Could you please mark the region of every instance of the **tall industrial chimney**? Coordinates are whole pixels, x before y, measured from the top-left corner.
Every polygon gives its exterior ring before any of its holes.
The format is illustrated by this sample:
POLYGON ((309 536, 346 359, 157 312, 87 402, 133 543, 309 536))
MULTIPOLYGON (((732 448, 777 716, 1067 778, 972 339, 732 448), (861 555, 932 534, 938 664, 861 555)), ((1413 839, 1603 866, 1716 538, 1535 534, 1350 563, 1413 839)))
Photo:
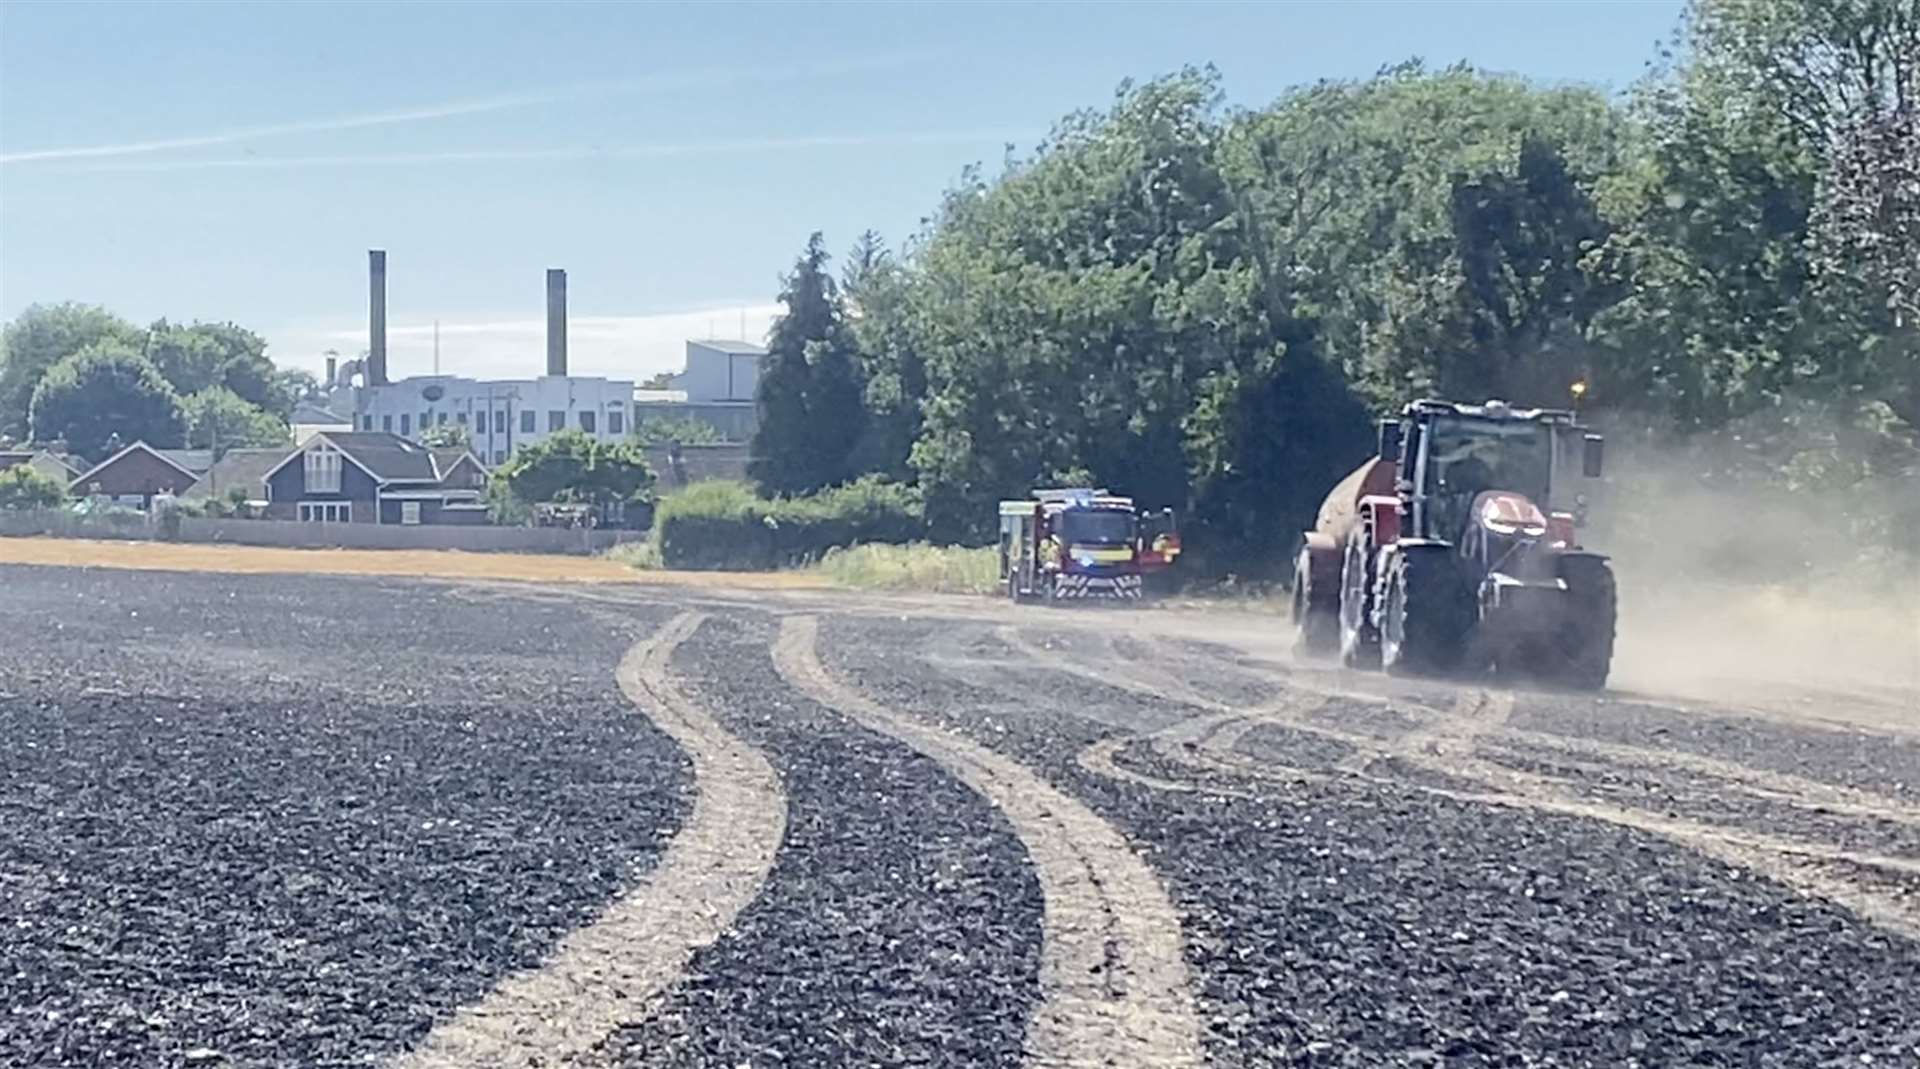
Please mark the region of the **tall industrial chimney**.
POLYGON ((384 250, 369 250, 370 313, 369 324, 369 351, 365 379, 368 385, 384 385, 388 384, 387 365, 386 296, 386 255, 384 250))
POLYGON ((336 356, 328 355, 325 359, 325 377, 324 386, 330 389, 334 384, 337 378, 338 361, 336 356))
POLYGON ((547 375, 552 376, 564 376, 568 375, 567 337, 566 272, 562 269, 548 269, 546 275, 547 313, 546 339, 547 345, 547 375))

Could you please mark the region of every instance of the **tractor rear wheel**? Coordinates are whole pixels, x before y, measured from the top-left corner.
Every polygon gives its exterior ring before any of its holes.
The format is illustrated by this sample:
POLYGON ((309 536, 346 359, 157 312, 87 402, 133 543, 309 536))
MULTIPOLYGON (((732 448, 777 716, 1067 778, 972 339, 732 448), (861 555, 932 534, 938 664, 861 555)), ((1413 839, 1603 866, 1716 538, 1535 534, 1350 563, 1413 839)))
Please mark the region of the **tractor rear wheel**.
POLYGON ((1615 579, 1607 560, 1591 555, 1568 555, 1558 561, 1558 571, 1567 588, 1566 611, 1554 637, 1555 664, 1551 667, 1558 681, 1577 690, 1602 690, 1609 674, 1616 632, 1617 594, 1615 579))
POLYGON ((1387 672, 1397 675, 1440 675, 1459 668, 1477 615, 1472 593, 1449 546, 1402 547, 1395 557, 1387 577, 1382 608, 1381 657, 1387 672))
POLYGON ((1296 628, 1295 652, 1306 656, 1323 657, 1333 654, 1339 648, 1339 607, 1338 592, 1323 590, 1312 584, 1311 550, 1303 545, 1296 558, 1292 592, 1292 620, 1296 628))
POLYGON ((1372 572, 1366 536, 1357 529, 1349 535, 1343 557, 1339 598, 1339 648, 1341 664, 1351 668, 1373 668, 1380 664, 1380 638, 1373 621, 1372 572))

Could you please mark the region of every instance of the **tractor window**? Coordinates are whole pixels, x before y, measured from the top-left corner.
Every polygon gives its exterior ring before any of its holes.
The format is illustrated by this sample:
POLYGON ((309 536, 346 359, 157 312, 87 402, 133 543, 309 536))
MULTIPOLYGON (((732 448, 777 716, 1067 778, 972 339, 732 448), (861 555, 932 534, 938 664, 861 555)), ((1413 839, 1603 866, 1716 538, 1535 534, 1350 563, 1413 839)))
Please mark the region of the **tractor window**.
POLYGON ((1062 512, 1059 524, 1062 540, 1069 544, 1123 545, 1132 543, 1135 533, 1134 516, 1129 512, 1114 510, 1088 510, 1070 509, 1062 512))
POLYGON ((1429 441, 1426 474, 1430 493, 1471 496, 1487 490, 1512 490, 1544 504, 1551 477, 1552 452, 1549 427, 1542 423, 1471 418, 1442 418, 1434 420, 1429 441))

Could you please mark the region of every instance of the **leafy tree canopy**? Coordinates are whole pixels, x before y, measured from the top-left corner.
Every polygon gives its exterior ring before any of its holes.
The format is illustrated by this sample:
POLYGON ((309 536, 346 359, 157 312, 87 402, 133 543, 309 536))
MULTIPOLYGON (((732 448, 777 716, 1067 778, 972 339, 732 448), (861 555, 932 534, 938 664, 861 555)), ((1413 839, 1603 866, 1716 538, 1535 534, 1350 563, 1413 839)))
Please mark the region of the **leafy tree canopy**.
POLYGON ((194 448, 217 448, 222 452, 231 448, 260 448, 292 444, 290 429, 277 415, 248 403, 226 387, 217 385, 208 387, 183 399, 181 406, 187 425, 187 443, 194 448))
POLYGON ((111 437, 126 443, 142 440, 155 447, 179 447, 186 436, 179 397, 152 363, 138 352, 122 343, 95 344, 55 364, 42 378, 33 395, 30 418, 34 436, 45 441, 63 437, 75 453, 98 459, 111 437))
POLYGON ((67 497, 67 488, 61 482, 22 463, 0 471, 0 510, 19 510, 57 507, 67 497))
POLYGON ((90 346, 109 344, 138 347, 142 335, 139 328, 98 306, 70 303, 30 306, 0 332, 0 433, 23 440, 29 433, 29 410, 34 391, 49 368, 63 359, 90 346))
POLYGON ((521 506, 552 502, 604 505, 641 503, 651 499, 654 477, 639 447, 629 443, 606 443, 576 430, 564 430, 534 444, 521 447, 493 473, 492 487, 495 494, 504 494, 521 506))

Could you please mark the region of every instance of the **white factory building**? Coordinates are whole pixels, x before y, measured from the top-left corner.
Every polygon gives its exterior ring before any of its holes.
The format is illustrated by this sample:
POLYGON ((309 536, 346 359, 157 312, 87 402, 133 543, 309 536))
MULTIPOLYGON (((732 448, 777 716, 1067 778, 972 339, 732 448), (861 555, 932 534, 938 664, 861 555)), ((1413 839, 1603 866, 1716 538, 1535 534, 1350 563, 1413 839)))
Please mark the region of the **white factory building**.
POLYGON ((743 341, 687 341, 685 370, 673 378, 670 390, 636 389, 633 380, 568 374, 567 362, 566 272, 556 269, 547 271, 546 373, 529 379, 487 380, 436 374, 389 381, 387 374, 385 252, 369 252, 369 347, 365 358, 338 365, 328 359, 329 407, 359 431, 383 431, 415 439, 436 425, 465 428, 477 456, 491 467, 502 463, 520 446, 538 442, 565 428, 610 441, 625 438, 639 421, 651 416, 698 420, 714 427, 726 441, 745 441, 756 424, 754 395, 764 348, 743 341))
POLYGON ((358 430, 384 431, 415 438, 432 426, 457 425, 467 430, 474 452, 489 466, 502 464, 516 447, 537 442, 564 428, 608 440, 620 440, 629 432, 634 383, 630 380, 563 375, 520 380, 478 380, 448 375, 412 377, 385 385, 360 388, 355 415, 358 430))

